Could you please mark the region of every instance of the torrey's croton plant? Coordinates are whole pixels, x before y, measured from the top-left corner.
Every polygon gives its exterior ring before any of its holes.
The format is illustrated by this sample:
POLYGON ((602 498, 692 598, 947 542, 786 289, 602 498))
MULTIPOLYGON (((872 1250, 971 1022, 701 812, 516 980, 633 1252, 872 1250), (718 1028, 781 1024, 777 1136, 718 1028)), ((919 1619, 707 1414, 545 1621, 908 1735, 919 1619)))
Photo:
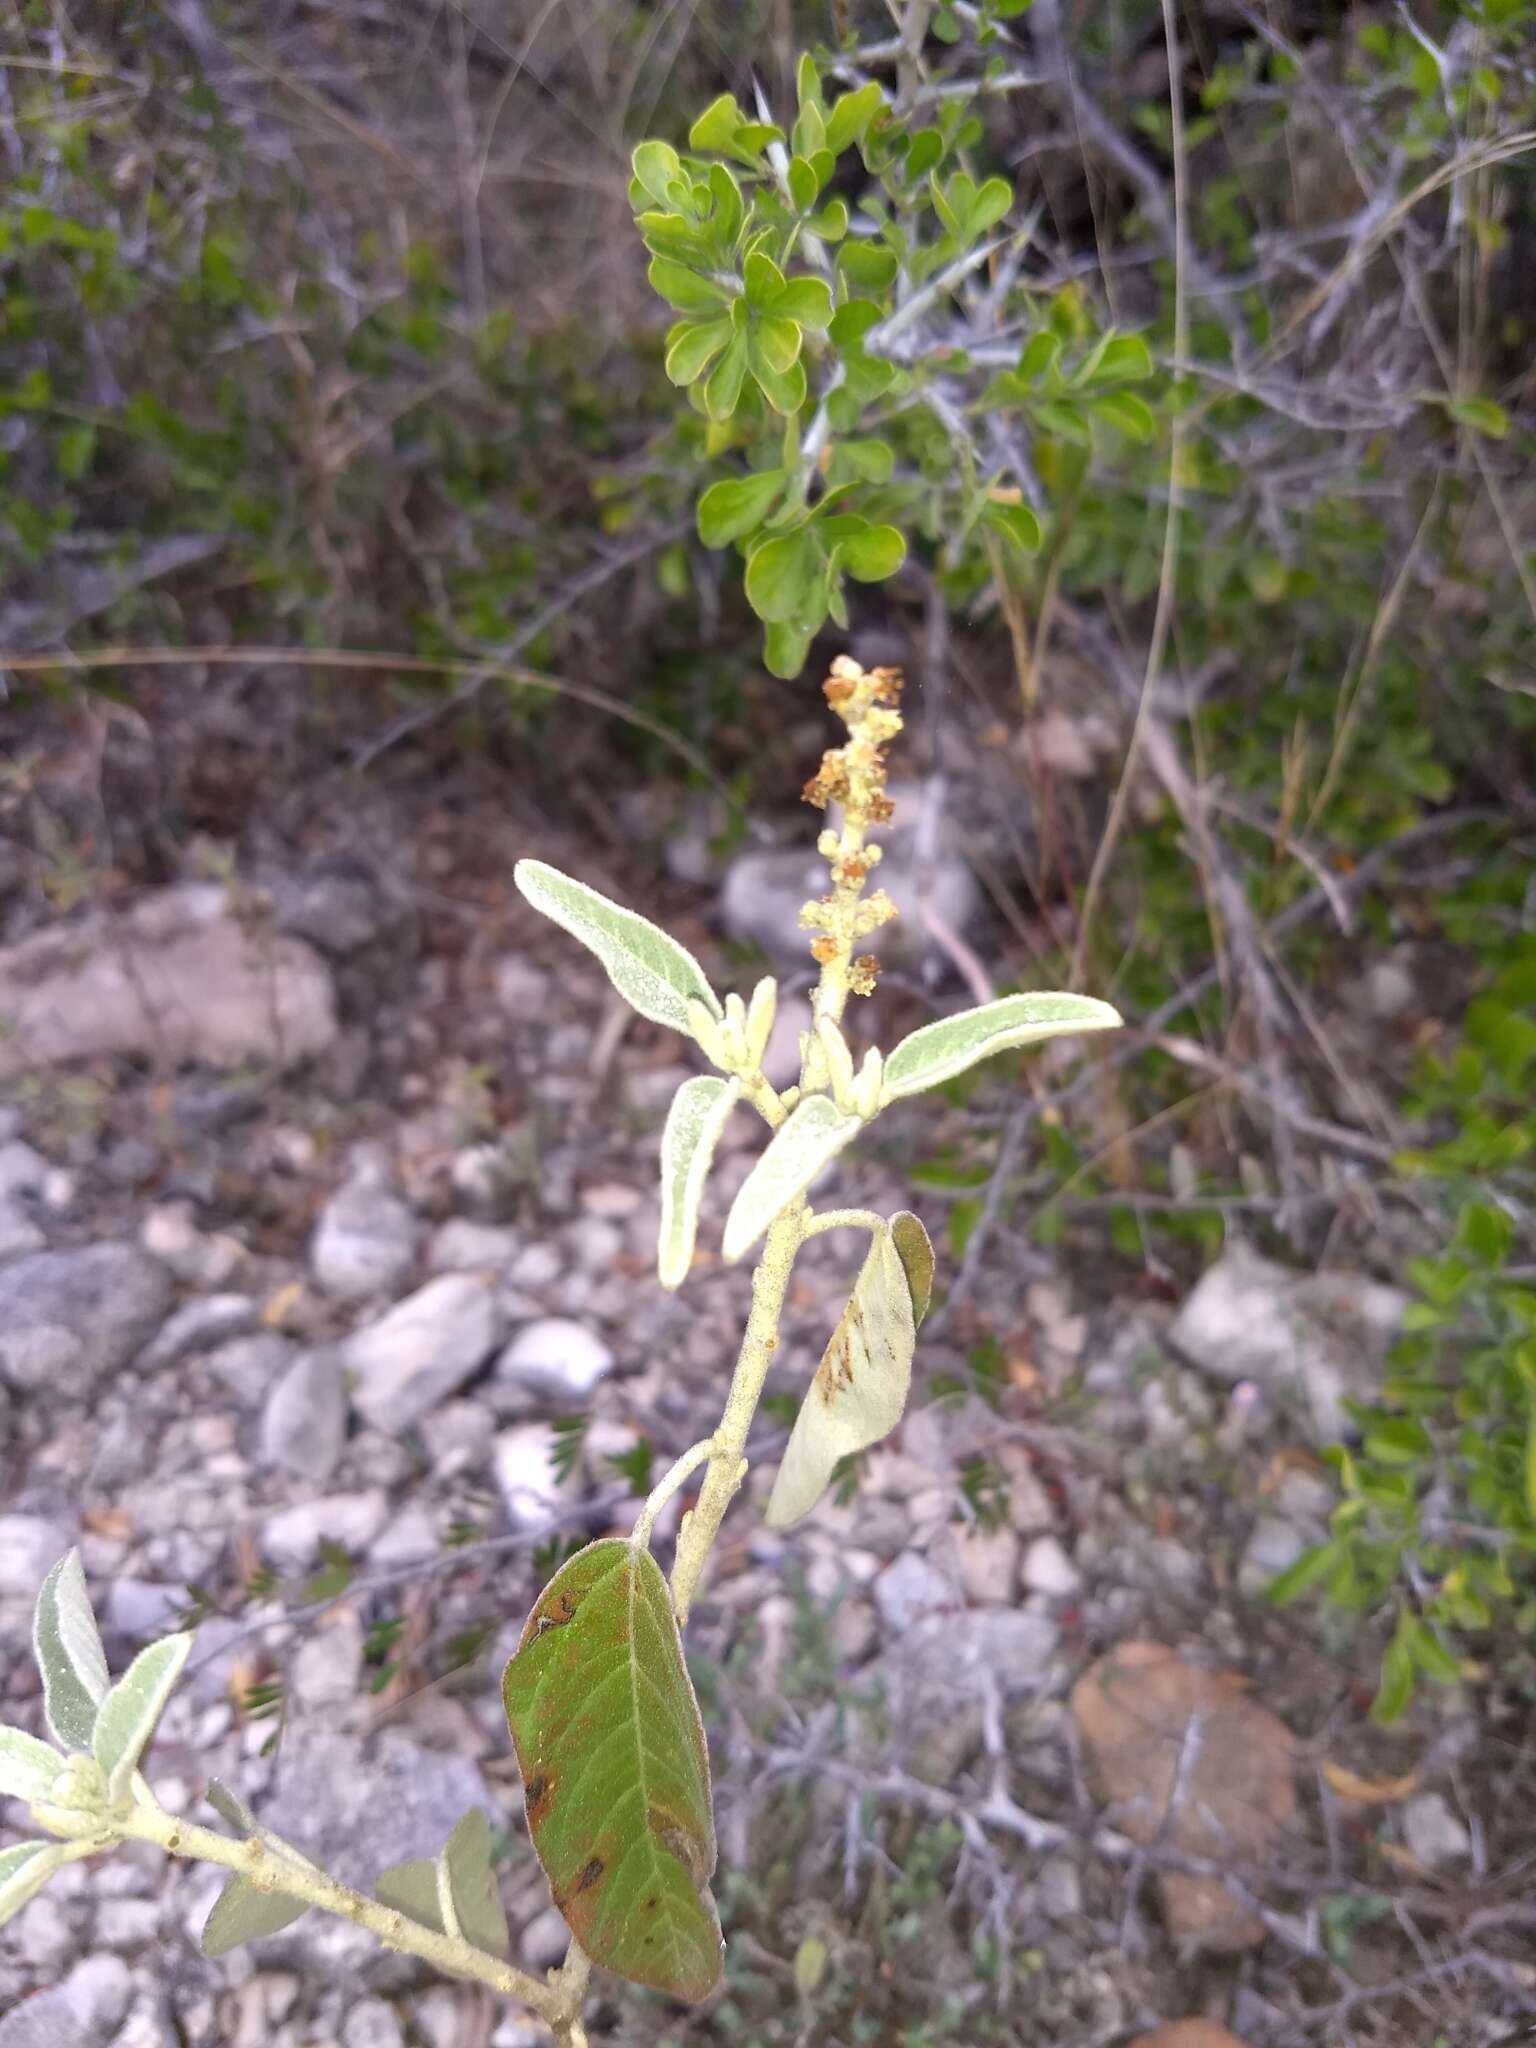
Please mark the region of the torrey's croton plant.
POLYGON ((484 1813, 467 1813, 438 1855, 384 1872, 370 1897, 336 1882, 214 1781, 206 1797, 230 1833, 198 1824, 162 1807, 141 1772, 141 1759, 192 1646, 186 1633, 153 1644, 112 1684, 76 1553, 50 1572, 36 1607, 35 1645, 51 1742, 0 1728, 0 1794, 22 1801, 40 1833, 0 1853, 0 1922, 19 1909, 61 1866, 136 1839, 231 1871, 202 1936, 210 1956, 282 1929, 311 1907, 356 1921, 387 1945, 525 2003, 568 2048, 585 2041, 581 2011, 592 1965, 690 2002, 705 1999, 721 1978, 723 1938, 709 1886, 716 1858, 706 1741, 679 1634, 724 1517, 747 1471, 746 1443, 778 1339, 782 1306, 798 1249, 812 1235, 847 1227, 867 1233, 868 1250, 793 1428, 765 1510, 773 1527, 793 1525, 815 1506, 840 1459, 880 1440, 900 1419, 934 1275, 934 1251, 915 1214, 812 1208, 808 1194, 821 1172, 891 1103, 934 1087, 996 1053, 1066 1032, 1111 1029, 1121 1020, 1106 1003, 1067 993, 1016 994, 931 1024, 855 1066, 842 1026, 849 997, 873 992, 878 964, 864 944, 895 912, 885 892, 865 889, 882 856, 869 834, 890 820, 885 751, 901 727, 899 674, 838 659, 824 691, 849 738, 825 755, 805 799, 838 818, 818 839, 831 887, 801 911, 819 972, 797 1085, 779 1091, 762 1070, 777 998, 773 979, 720 1001, 695 958, 657 926, 538 861, 520 863, 515 881, 527 900, 589 948, 635 1011, 692 1039, 715 1071, 682 1084, 666 1119, 661 1148, 660 1283, 677 1289, 692 1268, 701 1199, 718 1136, 738 1101, 758 1111, 771 1135, 731 1206, 723 1232, 727 1262, 757 1251, 750 1313, 718 1426, 678 1457, 650 1494, 629 1536, 601 1538, 571 1557, 543 1590, 504 1674, 504 1697, 533 1844, 573 1938, 565 1964, 542 1979, 513 1966, 484 1813), (660 1510, 702 1471, 695 1498, 681 1519, 669 1577, 649 1548, 660 1510))

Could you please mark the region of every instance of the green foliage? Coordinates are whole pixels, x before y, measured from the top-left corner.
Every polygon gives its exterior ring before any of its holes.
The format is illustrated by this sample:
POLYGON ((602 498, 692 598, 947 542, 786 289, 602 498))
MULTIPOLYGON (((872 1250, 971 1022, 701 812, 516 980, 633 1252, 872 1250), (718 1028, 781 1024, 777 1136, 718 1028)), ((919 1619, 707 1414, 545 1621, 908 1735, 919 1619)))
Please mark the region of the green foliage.
POLYGON ((1400 1715, 1424 1678, 1446 1684, 1474 1671, 1482 1648, 1496 1643, 1502 1670, 1529 1665, 1536 1645, 1536 1291, 1517 1257, 1518 1238, 1536 1203, 1536 1119, 1531 1082, 1536 1073, 1536 950, 1526 941, 1468 1010, 1461 1040, 1448 1054, 1423 1062, 1414 1109, 1446 1128, 1440 1142, 1414 1150, 1399 1160, 1454 1217, 1454 1232, 1439 1252, 1410 1262, 1416 1294, 1379 1403, 1355 1410, 1360 1441, 1330 1452, 1342 1495, 1328 1542, 1306 1553, 1271 1587, 1271 1598, 1285 1602, 1316 1591, 1347 1611, 1372 1612, 1394 1604, 1395 1622, 1384 1652, 1375 1712, 1384 1721, 1400 1715))
MULTIPOLYGON (((1141 337, 1094 331, 1068 299, 1041 309, 1026 292, 1018 297, 1028 336, 1014 368, 992 378, 963 348, 918 337, 918 317, 935 308, 959 309, 967 283, 1006 246, 1011 184, 967 168, 982 131, 962 101, 946 101, 932 114, 902 114, 874 81, 830 98, 812 58, 799 63, 797 116, 790 130, 748 118, 731 95, 721 95, 692 125, 687 156, 656 139, 635 149, 630 193, 656 293, 681 316, 667 337, 666 371, 707 423, 702 453, 733 468, 699 495, 696 530, 707 547, 735 546, 743 557, 746 598, 765 627, 765 660, 775 675, 796 676, 823 623, 849 624, 848 582, 881 582, 898 572, 915 531, 974 582, 986 573, 988 540, 1027 555, 1043 545, 1042 517, 1023 497, 1015 463, 982 455, 990 420, 1020 412, 1036 438, 1060 440, 1085 453, 1101 432, 1112 446, 1153 440, 1158 416, 1132 385, 1152 382, 1154 361, 1141 337), (1078 344, 1070 370, 1058 361, 1067 338, 1078 344)), ((984 37, 1008 11, 995 5, 982 15, 984 37)))

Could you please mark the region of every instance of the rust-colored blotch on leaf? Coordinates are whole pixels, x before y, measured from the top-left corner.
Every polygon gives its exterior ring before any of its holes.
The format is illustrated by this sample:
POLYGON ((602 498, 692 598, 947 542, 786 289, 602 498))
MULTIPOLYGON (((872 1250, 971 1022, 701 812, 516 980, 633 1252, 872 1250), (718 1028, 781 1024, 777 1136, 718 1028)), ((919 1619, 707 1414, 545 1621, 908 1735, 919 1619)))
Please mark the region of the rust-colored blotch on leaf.
POLYGON ((664 1577, 650 1554, 606 1538, 567 1561, 540 1596, 504 1676, 504 1701, 523 1779, 529 1832, 560 1913, 593 1962, 633 1981, 693 2002, 706 1996, 720 1980, 722 1942, 708 1881, 716 1864, 707 1748, 664 1577))

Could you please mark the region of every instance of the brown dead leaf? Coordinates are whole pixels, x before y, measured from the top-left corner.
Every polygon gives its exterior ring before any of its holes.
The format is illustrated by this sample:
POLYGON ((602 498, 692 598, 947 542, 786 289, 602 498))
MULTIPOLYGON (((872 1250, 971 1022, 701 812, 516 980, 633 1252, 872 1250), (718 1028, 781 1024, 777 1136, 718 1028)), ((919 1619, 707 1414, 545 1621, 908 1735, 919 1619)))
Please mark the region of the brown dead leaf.
POLYGON ((1416 1770, 1394 1777, 1374 1779, 1365 1777, 1331 1760, 1324 1760, 1319 1767, 1321 1775, 1333 1791, 1342 1799, 1358 1805, 1390 1804, 1410 1796, 1421 1784, 1421 1774, 1416 1770))
POLYGON ((1376 1846, 1383 1859, 1395 1868, 1415 1880, 1435 1882, 1435 1874, 1404 1846, 1390 1841, 1378 1841, 1376 1846))
POLYGON ((303 1282, 294 1279, 280 1288, 268 1299, 261 1312, 261 1324, 269 1329, 281 1328, 304 1295, 303 1282))
POLYGON ((83 1527, 91 1533, 114 1541, 125 1542, 132 1537, 134 1530, 132 1519, 121 1506, 105 1506, 86 1510, 82 1517, 83 1527))
POLYGON ((1221 2023, 1205 2018, 1188 2018, 1163 2024, 1151 2032, 1135 2037, 1129 2048, 1245 2048, 1245 2044, 1221 2023))

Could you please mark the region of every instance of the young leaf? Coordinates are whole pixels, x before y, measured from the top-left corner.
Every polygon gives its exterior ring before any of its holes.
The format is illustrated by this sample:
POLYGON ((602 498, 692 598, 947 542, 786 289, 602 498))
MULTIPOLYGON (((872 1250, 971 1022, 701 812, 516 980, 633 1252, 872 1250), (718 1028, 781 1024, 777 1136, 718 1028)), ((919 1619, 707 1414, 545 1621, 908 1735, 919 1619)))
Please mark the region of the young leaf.
POLYGON ((52 1747, 21 1730, 8 1726, 0 1726, 0 1798, 12 1798, 31 1805, 46 1801, 56 1778, 64 1768, 65 1760, 52 1747))
POLYGON ((743 272, 745 293, 748 304, 756 310, 764 311, 773 309, 776 301, 784 289, 785 281, 782 271, 762 249, 753 248, 746 256, 743 272))
POLYGON ((665 373, 672 383, 683 386, 693 383, 709 366, 730 341, 734 330, 728 318, 700 322, 680 322, 671 332, 665 359, 665 373))
POLYGON ((768 516, 784 487, 785 471, 780 468, 718 482, 705 491, 697 506, 697 528, 700 540, 707 546, 720 547, 756 530, 768 516))
POLYGON ((1013 202, 1013 190, 1006 180, 994 176, 984 182, 971 201, 967 219, 967 235, 969 240, 976 240, 1006 215, 1013 202))
POLYGON ((799 325, 818 331, 827 328, 833 317, 833 306, 829 287, 823 280, 810 277, 796 277, 781 284, 777 293, 764 309, 777 318, 792 320, 799 325))
POLYGON ((1118 1028, 1123 1020, 1110 1005, 1092 998, 1064 993, 1034 993, 1009 996, 920 1028, 896 1047, 885 1062, 882 1100, 888 1102, 930 1089, 1001 1051, 1066 1033, 1118 1028))
POLYGON ((4 1925, 30 1901, 65 1860, 65 1846, 60 1843, 26 1841, 0 1852, 0 1926, 4 1925))
POLYGON ((640 1984, 695 2002, 708 1995, 720 1978, 722 1943, 708 1881, 716 1864, 707 1750, 665 1579, 650 1553, 609 1538, 588 1546, 563 1566, 540 1596, 505 1673, 502 1694, 523 1780, 530 1835, 561 1914, 592 1961, 640 1984))
POLYGON ((696 119, 689 132, 689 148, 697 152, 730 155, 739 154, 735 146, 737 131, 744 125, 745 117, 733 94, 725 93, 712 102, 696 119))
POLYGON ((491 1861, 492 1838, 488 1821, 482 1809, 472 1808, 461 1818, 450 1835, 441 1859, 449 1880, 453 1901, 462 1933, 481 1950, 505 1959, 510 1956, 510 1945, 504 1908, 491 1861))
POLYGON ((682 176, 682 167, 676 151, 664 141, 650 140, 639 144, 632 154, 632 167, 635 178, 647 194, 661 207, 670 207, 672 186, 682 176))
POLYGON ((44 1684, 45 1712, 49 1728, 61 1745, 78 1750, 89 1750, 97 1711, 111 1684, 77 1549, 71 1551, 50 1570, 40 1591, 34 1615, 34 1656, 44 1684))
POLYGON ((691 1036, 687 1010, 691 1001, 701 1001, 717 1019, 725 1014, 696 959, 659 927, 541 861, 526 859, 517 862, 512 879, 529 904, 563 927, 597 956, 616 989, 642 1016, 691 1036))
POLYGON ((1129 439, 1143 445, 1150 443, 1156 434, 1156 417, 1151 408, 1139 395, 1128 391, 1111 391, 1093 397, 1091 408, 1094 417, 1107 423, 1129 439))
POLYGON ((825 146, 835 155, 839 154, 855 141, 861 140, 872 120, 883 104, 883 93, 878 83, 872 81, 857 89, 841 95, 827 114, 825 128, 825 146))
POLYGON ((1285 1605, 1300 1597, 1330 1575, 1338 1563, 1343 1550, 1339 1541, 1331 1541, 1310 1548, 1279 1574, 1264 1588, 1264 1598, 1276 1605, 1285 1605))
POLYGON ((661 1150, 661 1217, 657 1267, 662 1286, 672 1291, 681 1285, 692 1264, 700 1200, 718 1139, 740 1094, 740 1080, 701 1076, 683 1083, 674 1098, 664 1128, 661 1150))
POLYGON ((823 572, 823 560, 811 529, 804 526, 770 539, 755 549, 748 560, 745 576, 746 595, 755 613, 766 622, 798 622, 811 610, 823 572))
POLYGON ((230 1789, 217 1779, 210 1779, 205 1790, 205 1797, 208 1803, 220 1817, 242 1837, 248 1837, 258 1833, 258 1825, 252 1811, 230 1789))
POLYGON ((1482 436, 1502 440, 1508 436, 1510 429, 1509 415, 1498 403, 1484 397, 1473 396, 1445 401, 1445 409, 1457 423, 1482 436))
POLYGON ((987 504, 984 515, 988 524, 1025 553, 1036 553, 1041 545, 1043 536, 1039 518, 1030 507, 1022 503, 1012 503, 991 499, 987 504))
POLYGON ((183 1667, 193 1642, 190 1632, 169 1636, 143 1649, 100 1705, 92 1735, 92 1751, 106 1778, 108 1804, 115 1805, 122 1800, 183 1667))
POLYGON ((722 314, 727 298, 721 288, 684 264, 662 257, 654 257, 648 268, 647 277, 656 293, 679 312, 714 317, 722 314))
POLYGON ((234 1874, 217 1897, 199 1939, 204 1955, 218 1959, 249 1940, 280 1933, 309 1910, 305 1903, 280 1893, 260 1890, 246 1876, 234 1874))
POLYGON ((838 255, 838 271, 848 288, 858 293, 885 291, 895 282, 899 261, 891 249, 862 240, 854 239, 845 243, 838 255))
POLYGON ((858 580, 868 582, 883 580, 894 574, 905 558, 906 542, 898 528, 888 525, 872 525, 840 542, 837 552, 838 565, 858 580))
POLYGON ((444 1931, 438 1884, 438 1861, 433 1858, 419 1858, 399 1863, 380 1874, 374 1885, 374 1893, 380 1901, 439 1933, 444 1931))
POLYGON ((749 1250, 786 1207, 798 1199, 827 1165, 863 1127, 861 1118, 841 1111, 827 1096, 810 1096, 799 1104, 772 1137, 744 1181, 732 1205, 724 1230, 723 1255, 732 1264, 749 1250))
MULTIPOLYGON (((805 401, 807 382, 803 362, 797 359, 782 371, 776 367, 765 346, 765 330, 774 323, 760 319, 754 326, 748 338, 748 361, 751 372, 769 405, 783 417, 794 417, 805 401)), ((785 322, 799 338, 799 328, 785 322)))
POLYGON ((776 375, 783 376, 799 358, 802 345, 802 330, 794 320, 773 315, 765 315, 756 321, 751 335, 761 358, 776 375))
POLYGON ((705 407, 710 419, 720 422, 730 418, 737 406, 748 365, 748 334, 738 329, 732 336, 709 378, 704 391, 705 407))
POLYGON ((900 1420, 909 1391, 916 1332, 912 1283, 888 1225, 875 1234, 848 1303, 802 1403, 770 1496, 765 1517, 769 1527, 786 1528, 807 1515, 821 1496, 839 1460, 880 1441, 900 1420))

